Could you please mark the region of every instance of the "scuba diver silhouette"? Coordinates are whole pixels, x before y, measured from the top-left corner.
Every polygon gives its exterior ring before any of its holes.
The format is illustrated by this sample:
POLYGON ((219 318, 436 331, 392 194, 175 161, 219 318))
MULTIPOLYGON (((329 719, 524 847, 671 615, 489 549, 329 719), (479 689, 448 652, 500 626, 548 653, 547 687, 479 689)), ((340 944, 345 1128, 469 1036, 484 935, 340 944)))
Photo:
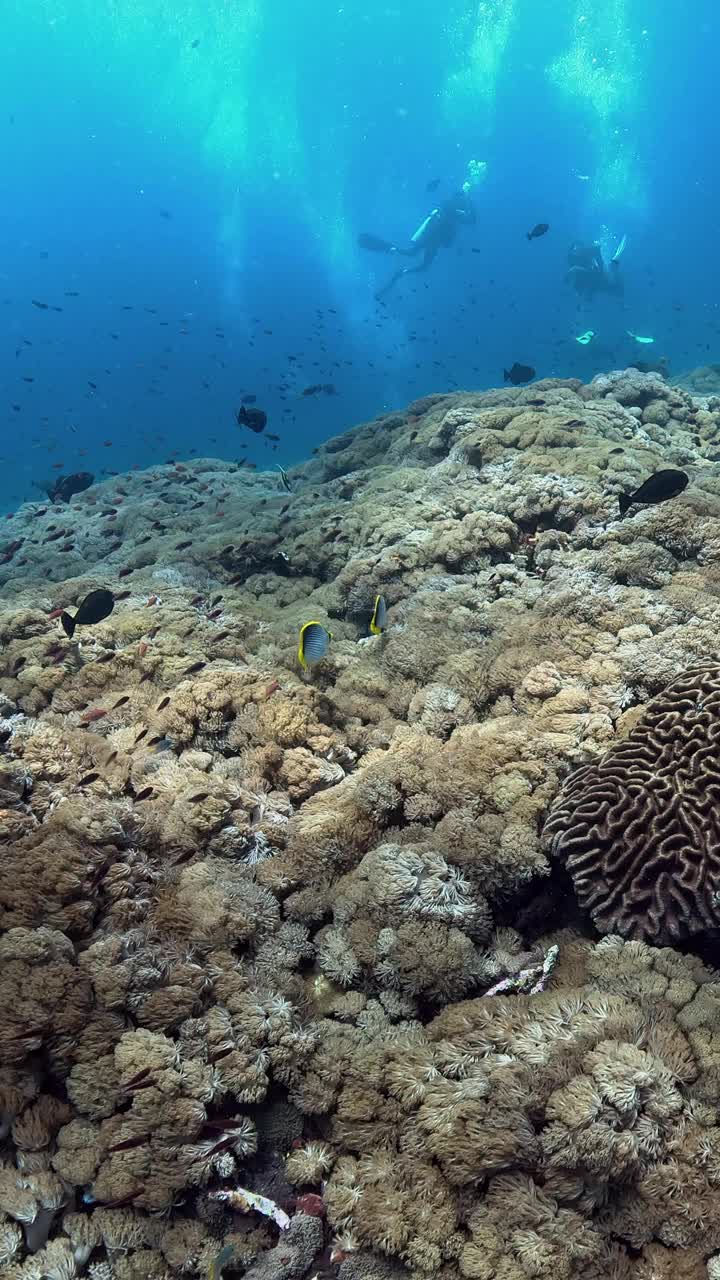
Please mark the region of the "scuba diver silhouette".
POLYGON ((358 237, 359 246, 369 250, 408 257, 423 256, 416 266, 400 266, 375 296, 378 301, 383 301, 399 280, 407 275, 427 271, 431 266, 440 249, 449 247, 455 242, 458 226, 476 223, 476 211, 469 193, 486 177, 487 166, 485 162, 472 160, 468 165, 468 177, 459 190, 428 214, 412 236, 409 245, 403 247, 365 232, 358 237))
POLYGON ((578 241, 572 244, 568 253, 569 268, 565 280, 572 284, 578 294, 587 300, 591 300, 597 293, 607 293, 622 297, 624 290, 624 284, 619 273, 620 259, 626 247, 627 237, 623 234, 607 267, 604 262, 600 242, 596 241, 586 244, 578 241))

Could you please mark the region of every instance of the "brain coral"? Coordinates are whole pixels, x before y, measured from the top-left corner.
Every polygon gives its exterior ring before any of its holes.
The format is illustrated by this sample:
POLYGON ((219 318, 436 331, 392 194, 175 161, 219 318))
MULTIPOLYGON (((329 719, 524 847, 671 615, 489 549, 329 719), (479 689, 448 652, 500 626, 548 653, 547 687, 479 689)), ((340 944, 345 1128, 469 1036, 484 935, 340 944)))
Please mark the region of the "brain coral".
POLYGON ((650 703, 629 736, 597 761, 570 774, 544 827, 543 839, 570 870, 580 905, 589 912, 602 932, 616 931, 627 937, 667 943, 715 927, 720 923, 720 767, 717 744, 720 737, 720 665, 692 668, 673 681, 650 703))

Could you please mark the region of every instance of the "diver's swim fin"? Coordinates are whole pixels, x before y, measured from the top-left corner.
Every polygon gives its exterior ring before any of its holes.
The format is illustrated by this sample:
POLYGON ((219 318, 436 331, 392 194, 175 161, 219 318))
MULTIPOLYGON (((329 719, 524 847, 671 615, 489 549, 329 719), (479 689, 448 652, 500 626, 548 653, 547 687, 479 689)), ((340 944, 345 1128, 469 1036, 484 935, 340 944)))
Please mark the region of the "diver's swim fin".
POLYGON ((386 240, 369 233, 361 233, 358 237, 357 243, 360 248, 376 252, 387 253, 391 253, 395 247, 392 242, 386 240))
POLYGON ((626 247, 627 241, 627 236, 623 235, 611 259, 611 262, 618 262, 626 247))

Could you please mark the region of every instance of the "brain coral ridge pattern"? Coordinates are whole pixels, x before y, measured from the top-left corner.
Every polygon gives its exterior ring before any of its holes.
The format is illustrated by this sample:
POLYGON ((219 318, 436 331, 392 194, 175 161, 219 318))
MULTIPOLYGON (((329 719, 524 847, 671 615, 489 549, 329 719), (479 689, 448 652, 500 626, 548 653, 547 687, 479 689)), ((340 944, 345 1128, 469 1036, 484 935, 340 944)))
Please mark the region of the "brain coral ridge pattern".
POLYGON ((545 840, 570 870, 578 899, 602 932, 616 931, 626 937, 671 942, 720 924, 720 666, 712 665, 687 670, 648 705, 644 714, 626 740, 613 747, 600 760, 575 771, 565 783, 544 829, 545 840))

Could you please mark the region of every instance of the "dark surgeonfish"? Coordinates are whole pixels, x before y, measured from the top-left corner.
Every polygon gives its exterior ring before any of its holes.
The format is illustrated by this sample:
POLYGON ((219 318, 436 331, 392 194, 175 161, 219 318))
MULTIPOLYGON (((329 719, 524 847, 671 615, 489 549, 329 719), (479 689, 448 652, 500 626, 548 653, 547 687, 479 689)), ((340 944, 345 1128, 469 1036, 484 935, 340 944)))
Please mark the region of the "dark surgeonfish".
POLYGON ((519 385, 529 382, 535 375, 535 368, 515 362, 512 366, 510 370, 504 369, 504 381, 509 381, 515 385, 519 385))
POLYGON ((249 408, 243 404, 238 412, 236 416, 238 425, 247 427, 252 431, 256 433, 260 433, 264 430, 267 423, 267 415, 262 409, 256 408, 249 408))
POLYGON ((529 241, 541 237, 546 234, 549 229, 549 224, 545 223, 539 223, 534 226, 532 230, 526 234, 529 241))
POLYGON ((689 478, 685 472, 674 469, 662 469, 651 476, 636 490, 632 493, 621 493, 618 500, 621 519, 625 514, 633 504, 657 504, 679 495, 688 486, 689 478))
POLYGON ((79 606, 73 619, 66 611, 61 614, 60 619, 62 626, 68 637, 72 638, 76 627, 80 625, 91 625, 102 621, 112 613, 115 602, 114 596, 109 590, 101 588, 91 591, 83 600, 79 606))

